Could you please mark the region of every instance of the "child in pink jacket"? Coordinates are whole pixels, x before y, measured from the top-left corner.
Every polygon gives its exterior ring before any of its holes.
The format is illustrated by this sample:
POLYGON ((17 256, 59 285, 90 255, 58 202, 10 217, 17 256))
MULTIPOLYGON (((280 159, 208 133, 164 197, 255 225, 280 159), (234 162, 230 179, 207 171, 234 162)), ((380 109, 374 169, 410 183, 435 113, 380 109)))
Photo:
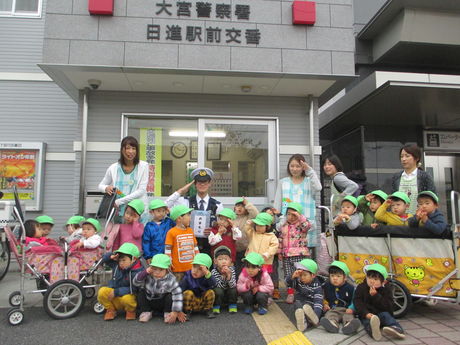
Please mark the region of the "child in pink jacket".
MULTIPOLYGON (((284 275, 286 277, 291 277, 294 271, 296 270, 294 266, 296 262, 298 262, 310 256, 307 239, 307 234, 311 227, 311 223, 302 214, 302 206, 298 203, 292 202, 287 205, 286 216, 286 222, 282 225, 279 236, 279 249, 280 259, 282 259, 284 275)), ((288 286, 287 293, 286 303, 292 304, 294 301, 294 290, 292 286, 288 286)))
POLYGON ((244 313, 252 314, 254 305, 258 304, 258 311, 259 315, 264 315, 267 313, 268 301, 269 296, 272 295, 274 287, 270 276, 262 267, 264 264, 264 259, 259 253, 251 252, 242 260, 245 262, 245 266, 239 276, 237 284, 237 291, 242 297, 245 306, 244 313))

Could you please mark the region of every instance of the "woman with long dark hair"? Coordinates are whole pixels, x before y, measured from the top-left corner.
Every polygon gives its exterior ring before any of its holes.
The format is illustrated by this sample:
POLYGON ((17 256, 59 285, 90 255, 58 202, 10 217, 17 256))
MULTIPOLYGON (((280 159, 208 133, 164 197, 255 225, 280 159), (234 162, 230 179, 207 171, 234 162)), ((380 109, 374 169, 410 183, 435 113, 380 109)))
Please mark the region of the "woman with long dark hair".
POLYGON ((119 209, 117 222, 122 218, 127 204, 134 199, 142 199, 147 208, 147 199, 146 190, 148 182, 148 163, 139 159, 139 145, 137 139, 131 136, 128 136, 122 139, 120 150, 120 157, 118 161, 114 163, 108 168, 104 177, 98 187, 100 191, 112 195, 115 187, 118 195, 115 204, 119 209))

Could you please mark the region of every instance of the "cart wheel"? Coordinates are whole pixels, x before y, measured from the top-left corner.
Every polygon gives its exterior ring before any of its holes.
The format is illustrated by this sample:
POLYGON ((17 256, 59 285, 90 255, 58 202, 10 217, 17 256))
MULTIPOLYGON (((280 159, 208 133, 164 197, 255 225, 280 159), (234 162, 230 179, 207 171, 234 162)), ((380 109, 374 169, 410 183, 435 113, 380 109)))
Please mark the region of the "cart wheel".
POLYGON ((77 315, 83 307, 85 299, 84 291, 80 284, 73 280, 61 280, 51 285, 46 292, 44 298, 43 302, 45 310, 52 318, 59 319, 63 319, 70 318, 77 315))
POLYGON ((93 310, 96 314, 100 314, 104 313, 105 309, 103 305, 101 303, 100 304, 96 298, 92 303, 92 308, 93 310))
POLYGON ((85 296, 88 299, 90 299, 94 297, 96 293, 96 292, 95 288, 91 287, 92 288, 84 288, 85 296))
POLYGON ((15 309, 11 309, 8 313, 8 321, 10 324, 10 325, 14 326, 18 325, 22 323, 24 319, 24 314, 20 309, 14 308, 15 309))
POLYGON ((397 280, 391 280, 390 283, 393 288, 393 298, 394 318, 400 318, 405 316, 410 309, 412 304, 412 298, 410 293, 403 283, 397 280))
POLYGON ((22 302, 24 302, 24 296, 22 296, 20 291, 13 291, 9 296, 9 303, 12 307, 16 307, 20 305, 21 303, 21 299, 22 297, 22 302))
POLYGON ((4 241, 6 242, 1 242, 0 247, 0 280, 2 280, 6 274, 8 270, 10 263, 10 258, 11 260, 10 254, 10 250, 8 240, 4 241))

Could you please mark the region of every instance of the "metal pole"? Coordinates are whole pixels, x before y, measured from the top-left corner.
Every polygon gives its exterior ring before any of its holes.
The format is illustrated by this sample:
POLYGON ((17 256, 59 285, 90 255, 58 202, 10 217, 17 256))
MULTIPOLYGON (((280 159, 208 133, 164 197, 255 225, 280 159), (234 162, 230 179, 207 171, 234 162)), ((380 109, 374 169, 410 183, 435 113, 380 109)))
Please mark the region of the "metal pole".
POLYGON ((315 99, 312 94, 308 96, 309 102, 309 136, 310 146, 309 150, 310 156, 310 166, 314 169, 315 164, 314 157, 314 127, 315 99))
POLYGON ((85 192, 85 182, 86 178, 85 177, 86 164, 87 142, 87 133, 88 111, 88 102, 89 88, 85 88, 83 92, 82 118, 82 132, 81 145, 80 168, 79 203, 79 214, 84 214, 85 192))

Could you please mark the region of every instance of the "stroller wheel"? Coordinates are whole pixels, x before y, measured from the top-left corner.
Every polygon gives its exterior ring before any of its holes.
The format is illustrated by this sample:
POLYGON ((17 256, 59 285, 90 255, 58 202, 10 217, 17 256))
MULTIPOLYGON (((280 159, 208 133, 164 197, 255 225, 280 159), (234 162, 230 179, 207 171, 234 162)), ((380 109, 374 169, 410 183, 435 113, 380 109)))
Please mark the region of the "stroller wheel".
POLYGON ((394 318, 400 318, 407 314, 412 304, 412 299, 411 295, 409 291, 403 283, 397 280, 393 279, 394 280, 390 280, 391 287, 393 290, 393 300, 394 318))
POLYGON ((92 303, 92 308, 93 310, 96 314, 100 314, 104 313, 105 309, 103 305, 101 303, 100 304, 96 298, 92 303))
POLYGON ((10 325, 14 326, 18 325, 22 323, 24 319, 24 315, 22 311, 20 309, 14 308, 15 309, 11 309, 8 313, 8 321, 10 324, 10 325))
POLYGON ((77 315, 83 307, 85 299, 85 295, 83 289, 80 284, 73 280, 67 280, 69 279, 59 281, 51 285, 46 292, 43 301, 45 311, 53 318, 58 319, 64 319, 73 317, 77 315))
POLYGON ((94 297, 96 292, 95 288, 91 287, 92 288, 85 288, 84 290, 86 299, 90 299, 94 297))
POLYGON ((20 305, 21 303, 21 299, 22 297, 22 302, 24 302, 24 296, 22 296, 20 291, 13 291, 9 296, 9 303, 12 307, 16 307, 20 305))

